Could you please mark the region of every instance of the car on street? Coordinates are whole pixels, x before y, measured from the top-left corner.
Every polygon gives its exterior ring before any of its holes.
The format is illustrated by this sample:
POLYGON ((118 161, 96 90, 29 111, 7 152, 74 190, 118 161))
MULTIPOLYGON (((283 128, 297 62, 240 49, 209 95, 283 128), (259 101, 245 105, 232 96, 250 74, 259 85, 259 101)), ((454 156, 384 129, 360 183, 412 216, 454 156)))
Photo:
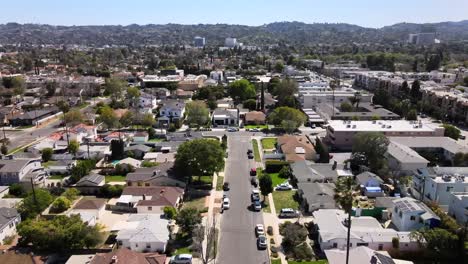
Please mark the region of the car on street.
POLYGON ((257 175, 257 171, 256 168, 251 168, 250 171, 250 176, 256 176, 257 175))
POLYGON ((234 127, 231 127, 227 128, 227 131, 230 132, 237 132, 238 130, 238 129, 234 127))
POLYGON ((254 157, 255 156, 251 153, 248 153, 248 159, 253 159, 254 157))
POLYGON ((464 140, 466 139, 466 136, 462 135, 461 136, 460 134, 459 139, 464 140))
POLYGON ((223 190, 225 191, 229 191, 230 189, 229 185, 230 187, 229 182, 224 182, 223 186, 223 190))
POLYGON ((251 196, 251 200, 254 201, 260 201, 260 191, 256 189, 252 190, 251 196))
POLYGON ((291 208, 284 208, 280 210, 279 217, 282 218, 294 218, 299 216, 299 212, 298 211, 291 208))
POLYGON ((267 240, 265 235, 260 235, 259 237, 258 235, 257 242, 257 248, 263 250, 267 248, 267 240))
POLYGON ((225 197, 223 200, 223 209, 229 209, 230 207, 230 202, 229 198, 225 197))
POLYGON ((169 263, 172 264, 191 264, 192 262, 192 255, 190 254, 179 254, 172 257, 171 258, 169 263))
POLYGON ((314 125, 313 123, 311 126, 312 129, 315 129, 316 127, 315 123, 314 125))
POLYGON ((251 183, 254 187, 258 187, 258 179, 255 177, 251 177, 251 183))
POLYGON ((255 230, 256 236, 265 235, 265 230, 263 224, 257 224, 255 228, 255 230))
POLYGON ((248 149, 247 154, 253 153, 252 149, 248 149))
POLYGON ((276 186, 275 189, 275 190, 280 191, 292 190, 293 189, 292 185, 291 185, 287 182, 283 182, 285 183, 282 183, 276 186))
POLYGON ((261 131, 257 128, 253 128, 253 129, 248 130, 251 132, 259 132, 261 131))
POLYGON ((259 200, 255 200, 254 202, 253 200, 252 207, 254 211, 261 211, 262 207, 260 202, 259 200))

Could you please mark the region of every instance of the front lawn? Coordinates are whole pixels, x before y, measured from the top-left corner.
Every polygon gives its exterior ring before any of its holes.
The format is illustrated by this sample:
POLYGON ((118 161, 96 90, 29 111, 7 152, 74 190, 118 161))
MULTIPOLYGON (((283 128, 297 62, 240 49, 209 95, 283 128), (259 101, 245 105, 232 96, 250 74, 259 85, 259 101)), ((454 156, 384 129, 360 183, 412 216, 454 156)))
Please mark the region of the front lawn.
POLYGON ((192 176, 192 182, 196 183, 209 184, 211 185, 212 183, 212 176, 192 176))
POLYGON ((184 247, 176 249, 176 252, 175 250, 174 255, 183 254, 191 254, 191 249, 188 247, 184 247))
POLYGON ((109 176, 105 176, 105 181, 106 183, 111 182, 125 182, 126 180, 126 176, 120 175, 113 175, 115 176, 107 175, 109 176))
POLYGON ((261 162, 261 160, 259 150, 258 143, 256 139, 253 139, 252 141, 254 156, 256 162, 261 162))
POLYGON ((271 259, 271 264, 281 264, 281 259, 271 259))
POLYGON ((289 179, 281 178, 279 177, 279 173, 271 173, 269 174, 272 180, 273 186, 274 187, 276 187, 276 185, 283 183, 289 179))
POLYGON ((264 150, 273 149, 276 147, 277 139, 275 138, 264 138, 261 140, 262 146, 262 147, 264 150))
POLYGON ((299 209, 299 203, 294 199, 296 191, 275 191, 272 193, 276 211, 278 214, 282 208, 291 208, 296 210, 299 209))
POLYGON ((254 128, 261 129, 267 129, 268 127, 268 125, 245 125, 245 127, 243 128, 248 129, 256 129, 254 128))
POLYGON ((182 208, 194 208, 198 210, 199 211, 206 211, 207 209, 206 205, 205 204, 206 196, 202 196, 204 197, 194 198, 190 198, 184 201, 183 204, 182 208))
POLYGON ((149 139, 148 142, 161 142, 166 140, 162 138, 152 138, 154 139, 149 139))
POLYGON ((224 179, 225 178, 221 176, 217 176, 216 192, 217 191, 222 191, 223 189, 224 179))
POLYGON ((327 260, 321 259, 323 260, 309 261, 303 261, 297 262, 299 261, 288 261, 288 264, 326 264, 328 263, 327 260))

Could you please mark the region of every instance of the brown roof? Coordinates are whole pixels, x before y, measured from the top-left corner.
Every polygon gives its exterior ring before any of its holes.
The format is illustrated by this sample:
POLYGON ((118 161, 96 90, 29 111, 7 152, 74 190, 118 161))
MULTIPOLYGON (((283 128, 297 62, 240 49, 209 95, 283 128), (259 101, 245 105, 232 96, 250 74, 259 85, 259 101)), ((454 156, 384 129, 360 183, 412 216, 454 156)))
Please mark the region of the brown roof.
POLYGON ((161 255, 157 253, 141 253, 130 250, 126 248, 120 248, 115 251, 107 253, 98 253, 92 260, 89 264, 100 264, 121 263, 144 264, 164 264, 166 261, 166 255, 161 255), (115 256, 117 261, 111 259, 115 256))
POLYGON ((179 198, 183 193, 184 191, 182 188, 169 186, 158 186, 138 187, 126 186, 122 194, 123 195, 128 195, 141 196, 145 195, 149 199, 139 201, 137 205, 141 205, 145 206, 147 205, 154 206, 176 206, 179 198))
POLYGON ((107 200, 105 199, 85 198, 83 198, 75 205, 73 209, 84 210, 100 209, 101 208, 106 205, 107 200))
POLYGON ((245 121, 247 122, 251 122, 255 121, 264 122, 266 118, 265 114, 263 112, 257 111, 253 111, 245 114, 245 121))
POLYGON ((307 156, 316 154, 314 146, 306 136, 302 135, 285 135, 278 138, 278 145, 281 149, 281 151, 285 156, 286 161, 296 161, 305 160, 307 156), (296 153, 296 148, 304 148, 305 154, 296 153))

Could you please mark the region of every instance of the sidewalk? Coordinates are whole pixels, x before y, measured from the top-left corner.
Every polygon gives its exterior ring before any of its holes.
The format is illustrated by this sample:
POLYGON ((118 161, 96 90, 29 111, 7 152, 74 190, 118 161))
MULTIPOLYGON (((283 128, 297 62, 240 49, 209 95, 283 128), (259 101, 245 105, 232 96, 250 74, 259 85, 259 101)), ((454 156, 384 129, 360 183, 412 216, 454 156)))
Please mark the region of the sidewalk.
POLYGON ((281 247, 282 238, 279 232, 279 225, 280 223, 278 218, 277 215, 272 194, 270 193, 268 196, 268 202, 270 207, 271 213, 263 213, 265 229, 269 228, 268 227, 268 226, 272 226, 273 230, 273 236, 270 236, 274 239, 275 243, 274 246, 278 248, 278 256, 281 261, 282 264, 288 264, 287 262, 284 254, 281 247))

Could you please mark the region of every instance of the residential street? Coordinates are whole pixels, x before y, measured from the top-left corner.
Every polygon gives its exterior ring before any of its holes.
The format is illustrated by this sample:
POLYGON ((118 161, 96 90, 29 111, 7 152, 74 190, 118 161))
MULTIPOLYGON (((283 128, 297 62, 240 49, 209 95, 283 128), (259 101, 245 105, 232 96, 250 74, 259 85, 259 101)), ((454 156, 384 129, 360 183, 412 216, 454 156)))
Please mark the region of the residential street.
POLYGON ((226 179, 230 184, 230 190, 227 194, 231 201, 230 209, 224 211, 221 217, 221 228, 219 246, 219 252, 217 262, 224 264, 236 264, 240 263, 247 264, 258 264, 269 263, 268 250, 258 250, 256 244, 256 239, 254 230, 255 224, 263 224, 262 212, 255 212, 250 210, 250 195, 252 188, 249 179, 249 169, 254 164, 253 160, 247 160, 247 150, 251 148, 250 136, 242 136, 237 133, 230 133, 228 139, 228 144, 229 154, 225 174, 226 179))

